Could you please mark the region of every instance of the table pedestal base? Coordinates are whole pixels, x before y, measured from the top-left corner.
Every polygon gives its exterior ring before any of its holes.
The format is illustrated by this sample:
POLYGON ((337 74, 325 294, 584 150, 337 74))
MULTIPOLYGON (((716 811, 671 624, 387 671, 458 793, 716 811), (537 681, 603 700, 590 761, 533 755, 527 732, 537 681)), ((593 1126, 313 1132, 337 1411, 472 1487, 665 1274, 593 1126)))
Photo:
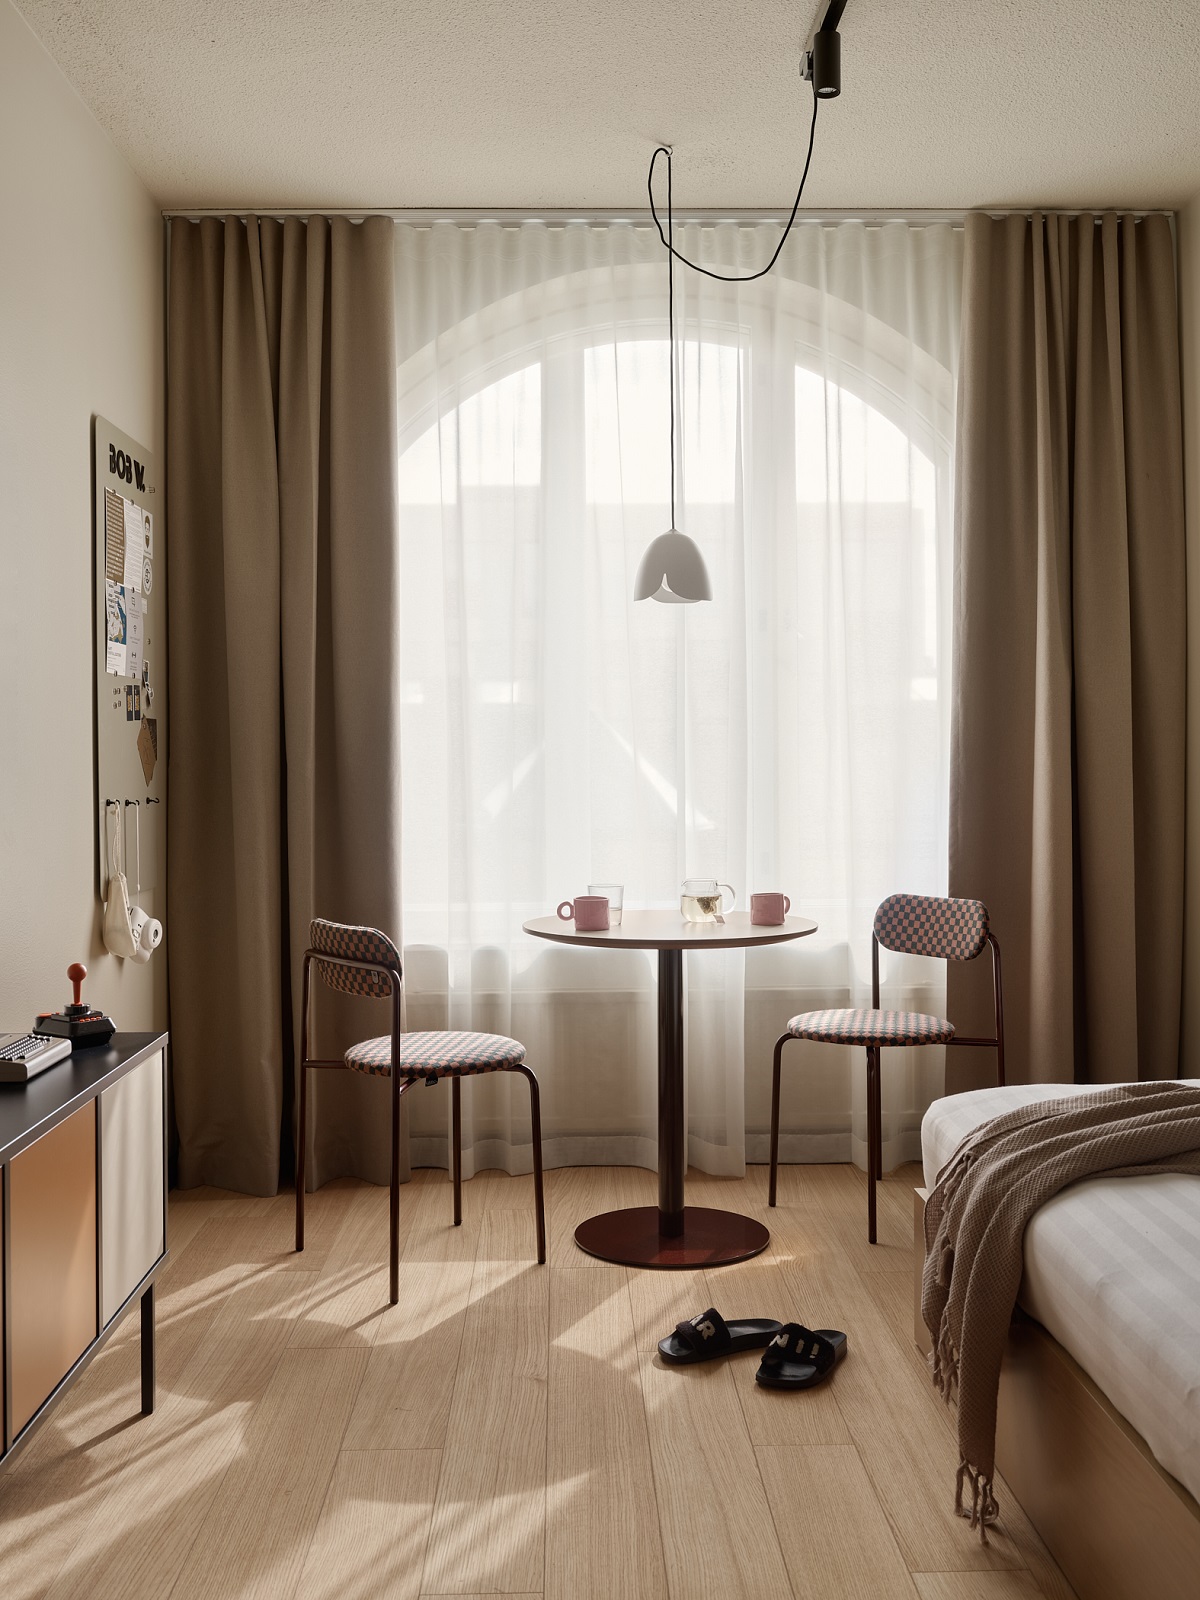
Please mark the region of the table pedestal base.
POLYGON ((615 1264, 658 1269, 686 1269, 729 1264, 749 1259, 764 1250, 771 1237, 767 1228, 753 1219, 736 1213, 703 1207, 685 1206, 683 1232, 672 1237, 660 1234, 660 1210, 649 1206, 618 1210, 595 1216, 580 1224, 575 1233, 576 1245, 591 1255, 615 1264))

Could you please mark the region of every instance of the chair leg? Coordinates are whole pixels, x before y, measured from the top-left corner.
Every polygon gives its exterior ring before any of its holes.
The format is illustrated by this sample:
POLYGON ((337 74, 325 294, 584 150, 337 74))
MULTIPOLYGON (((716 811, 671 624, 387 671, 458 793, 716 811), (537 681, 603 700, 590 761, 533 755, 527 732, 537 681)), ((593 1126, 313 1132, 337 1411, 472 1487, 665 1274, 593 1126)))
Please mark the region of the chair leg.
POLYGON ((536 1076, 528 1066, 520 1063, 514 1070, 521 1072, 528 1079, 530 1094, 538 1255, 538 1264, 544 1264, 546 1260, 546 1243, 540 1101, 540 1091, 536 1076))
POLYGON ((774 1051, 773 1066, 769 1182, 768 1204, 772 1207, 776 1206, 780 1104, 781 1060, 783 1046, 791 1036, 786 1034, 778 1040, 774 1051))
POLYGON ((462 1203, 461 1106, 461 1079, 456 1076, 452 1079, 452 1162, 454 1225, 460 1227, 462 1220, 462 1203))
POLYGON ((868 1239, 871 1244, 877 1243, 877 1221, 876 1170, 877 1166, 876 1143, 878 1133, 875 1089, 878 1072, 878 1052, 872 1048, 867 1048, 867 1107, 868 1141, 867 1162, 868 1199, 868 1239))
POLYGON ((305 1175, 307 1140, 307 1093, 308 1071, 302 1059, 300 1069, 297 1147, 295 1154, 295 1249, 297 1253, 303 1252, 305 1245, 305 1175))
POLYGON ((874 1094, 875 1098, 875 1150, 876 1156, 875 1177, 881 1181, 883 1177, 882 1154, 882 1080, 881 1051, 876 1047, 875 1052, 874 1094))
POLYGON ((389 1253, 390 1269, 389 1300, 392 1305, 398 1304, 399 1278, 399 1227, 401 1098, 413 1080, 402 1081, 394 1070, 391 1074, 393 1088, 392 1101, 392 1143, 389 1218, 389 1253))

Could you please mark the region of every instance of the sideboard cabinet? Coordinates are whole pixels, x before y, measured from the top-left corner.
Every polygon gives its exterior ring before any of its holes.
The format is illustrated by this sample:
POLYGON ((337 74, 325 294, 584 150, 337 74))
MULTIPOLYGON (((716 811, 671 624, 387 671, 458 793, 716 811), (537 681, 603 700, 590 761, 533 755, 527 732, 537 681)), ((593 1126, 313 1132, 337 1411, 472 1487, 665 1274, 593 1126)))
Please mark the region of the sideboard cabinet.
POLYGON ((19 1449, 136 1304, 141 1316, 141 1406, 144 1414, 155 1408, 154 1282, 166 1259, 166 1034, 117 1034, 108 1045, 78 1050, 25 1085, 0 1085, 0 1325, 3 1343, 0 1459, 7 1460, 19 1449))

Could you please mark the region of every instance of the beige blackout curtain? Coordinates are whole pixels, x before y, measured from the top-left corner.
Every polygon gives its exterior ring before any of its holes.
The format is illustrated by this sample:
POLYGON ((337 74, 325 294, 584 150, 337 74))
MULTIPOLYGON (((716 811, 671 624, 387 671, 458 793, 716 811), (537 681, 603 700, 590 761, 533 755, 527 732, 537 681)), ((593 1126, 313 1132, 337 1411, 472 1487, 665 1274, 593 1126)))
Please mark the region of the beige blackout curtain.
MULTIPOLYGON (((301 959, 312 914, 378 925, 400 943, 396 459, 393 244, 390 220, 175 220, 171 227, 168 418, 172 750, 170 776, 168 914, 174 1099, 182 1186, 209 1183, 260 1194, 274 1193, 291 1160, 293 1053, 298 1034, 301 959)), ((344 1172, 386 1182, 388 1168, 387 1083, 340 1073, 314 1074, 315 1181, 344 1172)), ((323 1009, 333 1047, 385 1030, 389 1021, 367 1002, 346 1000, 323 1009)))
MULTIPOLYGON (((1184 524, 1177 308, 1173 240, 1166 216, 968 218, 958 423, 950 865, 951 892, 985 899, 1003 950, 1010 1075, 1014 1081, 1106 1081, 1177 1076, 1180 1023, 1184 802, 1184 524)), ((980 974, 962 968, 951 976, 962 1021, 980 1023, 980 974)))

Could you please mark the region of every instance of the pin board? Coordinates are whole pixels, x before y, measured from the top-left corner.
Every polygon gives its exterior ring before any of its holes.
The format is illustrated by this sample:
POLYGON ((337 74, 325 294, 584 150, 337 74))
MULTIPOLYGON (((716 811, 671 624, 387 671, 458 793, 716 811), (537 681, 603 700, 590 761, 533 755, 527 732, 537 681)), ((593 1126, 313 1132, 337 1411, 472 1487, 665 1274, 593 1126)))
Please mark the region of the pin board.
POLYGON ((152 453, 99 416, 94 419, 95 659, 98 885, 101 898, 106 898, 110 864, 106 806, 118 805, 126 875, 130 890, 155 888, 165 876, 167 718, 166 677, 165 529, 156 466, 152 453))

